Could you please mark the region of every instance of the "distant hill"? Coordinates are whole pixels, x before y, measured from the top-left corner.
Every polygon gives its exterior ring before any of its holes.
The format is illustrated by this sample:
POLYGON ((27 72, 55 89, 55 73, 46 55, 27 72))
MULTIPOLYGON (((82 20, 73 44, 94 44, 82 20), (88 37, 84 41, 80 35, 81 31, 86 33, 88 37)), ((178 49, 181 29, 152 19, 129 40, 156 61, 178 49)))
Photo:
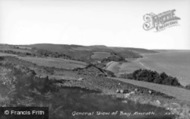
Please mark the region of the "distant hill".
POLYGON ((109 47, 102 45, 87 46, 75 45, 69 45, 51 44, 34 44, 29 46, 35 49, 47 50, 48 51, 62 53, 69 56, 75 58, 73 59, 82 60, 93 60, 93 57, 92 57, 95 53, 97 56, 97 52, 102 56, 103 53, 106 53, 111 55, 114 54, 120 55, 121 57, 128 58, 137 58, 142 57, 141 53, 155 53, 155 51, 143 49, 137 48, 131 48, 109 47))
POLYGON ((143 49, 139 48, 134 48, 114 47, 108 47, 104 45, 98 45, 88 46, 76 45, 56 44, 49 44, 43 43, 45 44, 41 44, 23 45, 6 45, 0 44, 0 52, 5 53, 23 55, 23 56, 27 55, 29 56, 48 57, 61 58, 70 59, 88 62, 99 61, 112 57, 116 57, 120 59, 131 58, 138 58, 142 57, 143 54, 148 53, 156 53, 156 51, 143 49))
POLYGON ((158 52, 154 50, 150 50, 141 48, 132 48, 118 47, 111 47, 111 49, 118 50, 119 51, 126 50, 134 52, 141 54, 152 53, 158 53, 158 52))

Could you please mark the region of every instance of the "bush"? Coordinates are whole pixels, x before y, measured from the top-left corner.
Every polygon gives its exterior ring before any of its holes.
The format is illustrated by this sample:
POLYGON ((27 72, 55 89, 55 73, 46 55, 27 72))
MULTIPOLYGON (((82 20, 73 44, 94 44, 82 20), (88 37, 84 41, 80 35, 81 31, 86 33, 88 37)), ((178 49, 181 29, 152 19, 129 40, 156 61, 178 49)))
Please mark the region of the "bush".
POLYGON ((0 57, 0 61, 3 61, 4 59, 4 57, 0 57))
POLYGON ((190 90, 190 84, 188 85, 186 85, 185 88, 190 90))
POLYGON ((154 83, 167 85, 176 86, 180 86, 182 85, 178 82, 177 78, 170 76, 169 76, 164 72, 160 74, 158 72, 145 69, 137 69, 139 70, 136 70, 132 73, 128 74, 124 74, 119 77, 123 78, 132 79, 140 81, 152 82, 154 83))

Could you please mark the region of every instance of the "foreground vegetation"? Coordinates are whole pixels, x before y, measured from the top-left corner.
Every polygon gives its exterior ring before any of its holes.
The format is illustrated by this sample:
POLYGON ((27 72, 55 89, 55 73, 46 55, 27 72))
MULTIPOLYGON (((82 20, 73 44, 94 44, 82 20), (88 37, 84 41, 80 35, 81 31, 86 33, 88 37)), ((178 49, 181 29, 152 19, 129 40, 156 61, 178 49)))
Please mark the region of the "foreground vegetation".
MULTIPOLYGON (((174 115, 165 115, 169 111, 161 107, 157 107, 149 104, 142 104, 125 99, 118 98, 111 96, 105 95, 103 92, 106 90, 114 90, 118 88, 118 82, 116 81, 97 76, 90 75, 93 77, 88 76, 84 76, 83 72, 80 72, 85 80, 83 81, 76 81, 62 80, 50 79, 49 76, 39 77, 36 72, 32 67, 41 68, 21 60, 22 62, 21 64, 17 63, 19 59, 11 57, 0 57, 0 97, 0 105, 3 106, 32 106, 49 107, 50 114, 49 112, 50 119, 63 119, 61 118, 74 119, 76 118, 81 119, 100 119, 98 118, 109 119, 113 118, 122 119, 126 119, 141 118, 151 117, 157 119, 163 119, 167 118, 171 119, 174 118, 174 115), (102 114, 97 116, 97 112, 114 112, 119 111, 132 113, 139 112, 148 112, 152 111, 156 114, 148 116, 136 115, 129 116, 123 115, 119 115, 119 113, 115 116, 108 115, 106 116, 102 114), (77 115, 73 116, 73 112, 94 112, 93 116, 83 115, 79 116, 77 115), (128 102, 129 103, 123 103, 124 100, 128 102)), ((135 86, 126 84, 122 84, 121 87, 126 87, 131 90, 134 90, 135 86)), ((141 88, 146 92, 149 90, 141 88)))

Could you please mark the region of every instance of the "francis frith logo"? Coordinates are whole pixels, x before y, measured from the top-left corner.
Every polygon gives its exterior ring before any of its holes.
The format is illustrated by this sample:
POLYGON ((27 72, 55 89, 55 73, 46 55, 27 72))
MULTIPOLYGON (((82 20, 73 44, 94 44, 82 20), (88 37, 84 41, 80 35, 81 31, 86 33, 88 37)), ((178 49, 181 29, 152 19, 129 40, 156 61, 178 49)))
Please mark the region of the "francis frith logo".
POLYGON ((180 18, 174 15, 176 14, 173 12, 177 11, 174 9, 173 10, 169 10, 156 15, 157 14, 152 13, 146 14, 143 16, 143 18, 145 22, 143 25, 143 29, 147 31, 152 29, 154 28, 157 30, 155 31, 160 31, 165 29, 167 27, 173 26, 178 24, 178 20, 180 20, 180 18))

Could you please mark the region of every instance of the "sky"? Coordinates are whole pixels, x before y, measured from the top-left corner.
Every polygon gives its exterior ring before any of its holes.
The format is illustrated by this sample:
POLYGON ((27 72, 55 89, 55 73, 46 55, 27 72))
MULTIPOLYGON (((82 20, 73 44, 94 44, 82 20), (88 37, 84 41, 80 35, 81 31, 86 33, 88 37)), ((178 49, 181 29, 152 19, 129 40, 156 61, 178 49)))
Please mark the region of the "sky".
POLYGON ((101 45, 125 47, 131 47, 151 49, 190 49, 190 0, 0 0, 0 43, 11 44, 29 44, 42 43, 65 44, 90 45, 101 45), (175 15, 181 18, 176 26, 170 27, 158 32, 154 29, 147 31, 143 29, 144 19, 143 21, 143 16, 148 13, 158 14, 175 8, 175 15))

